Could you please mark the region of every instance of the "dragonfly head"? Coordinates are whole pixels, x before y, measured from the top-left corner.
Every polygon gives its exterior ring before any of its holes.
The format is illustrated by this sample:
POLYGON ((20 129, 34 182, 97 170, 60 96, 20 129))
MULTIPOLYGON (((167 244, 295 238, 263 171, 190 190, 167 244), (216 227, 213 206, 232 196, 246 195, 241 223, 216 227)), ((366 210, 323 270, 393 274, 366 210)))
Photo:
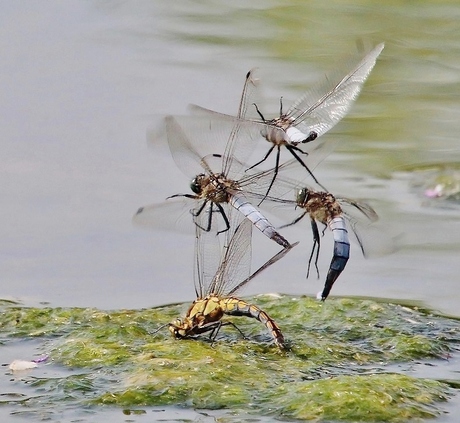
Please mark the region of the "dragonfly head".
POLYGON ((182 320, 181 318, 177 318, 177 319, 170 323, 169 326, 169 330, 172 335, 176 338, 183 338, 187 336, 188 330, 189 329, 186 321, 182 320))
POLYGON ((306 204, 309 198, 310 190, 307 188, 302 188, 297 191, 296 199, 297 205, 301 206, 302 205, 306 204))
POLYGON ((193 178, 190 184, 190 187, 192 191, 196 194, 201 194, 202 190, 202 181, 205 176, 204 174, 200 174, 193 178))

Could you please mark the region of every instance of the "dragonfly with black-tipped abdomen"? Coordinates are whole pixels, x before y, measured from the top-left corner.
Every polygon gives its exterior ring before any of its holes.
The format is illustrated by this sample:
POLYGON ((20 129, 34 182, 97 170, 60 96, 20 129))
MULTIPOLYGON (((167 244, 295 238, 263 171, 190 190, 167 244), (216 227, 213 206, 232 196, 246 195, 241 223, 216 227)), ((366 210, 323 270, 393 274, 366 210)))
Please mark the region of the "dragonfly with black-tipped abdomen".
POLYGON ((235 296, 238 292, 258 274, 286 255, 295 244, 283 249, 266 262, 254 273, 250 274, 252 227, 252 222, 246 219, 226 233, 226 241, 222 249, 217 245, 219 237, 196 228, 195 258, 195 287, 197 298, 188 309, 185 317, 176 319, 168 325, 173 336, 177 338, 188 338, 210 332, 210 338, 214 341, 221 326, 231 325, 241 332, 232 321, 222 321, 223 315, 238 316, 244 316, 257 319, 267 327, 276 345, 280 348, 285 348, 284 337, 278 325, 268 314, 257 306, 235 296), (220 250, 221 254, 217 261, 213 258, 216 254, 210 254, 211 250, 215 253, 220 250))
MULTIPOLYGON (((245 194, 249 201, 256 202, 265 199, 262 206, 264 211, 274 214, 287 223, 279 227, 280 229, 296 224, 308 216, 310 221, 313 237, 313 244, 308 261, 307 272, 307 278, 313 262, 319 278, 318 262, 321 244, 321 237, 328 227, 332 233, 334 242, 333 255, 322 292, 317 296, 324 301, 328 296, 333 285, 343 271, 348 261, 350 254, 350 238, 356 242, 364 256, 386 254, 394 250, 393 240, 381 232, 382 227, 378 228, 371 224, 378 220, 378 216, 374 209, 366 202, 345 197, 334 196, 332 193, 308 186, 304 182, 288 178, 297 166, 296 160, 292 159, 279 166, 280 175, 273 190, 277 196, 266 196, 266 188, 271 182, 271 176, 274 169, 262 170, 253 169, 252 179, 258 183, 252 183, 245 194), (319 229, 318 224, 324 225, 323 231, 319 229)), ((308 160, 309 165, 314 160, 308 160)))
POLYGON ((311 188, 303 187, 297 190, 295 200, 271 200, 281 202, 292 209, 297 207, 303 210, 293 221, 281 227, 291 226, 302 220, 305 216, 309 216, 313 237, 313 245, 308 263, 307 278, 313 258, 318 277, 319 277, 318 261, 320 250, 320 232, 317 223, 324 224, 322 235, 327 227, 332 231, 334 241, 333 256, 329 268, 323 290, 318 296, 323 301, 327 298, 333 285, 344 269, 350 256, 350 243, 349 230, 351 230, 363 254, 366 255, 365 245, 356 227, 358 220, 351 215, 351 208, 370 224, 379 218, 374 209, 367 203, 347 198, 336 197, 329 192, 317 191, 311 188))
POLYGON ((231 228, 228 216, 230 209, 236 209, 249 219, 262 233, 284 247, 289 247, 289 243, 266 218, 246 197, 246 192, 251 192, 251 187, 261 186, 257 171, 247 172, 242 162, 250 151, 256 131, 251 123, 235 119, 212 120, 189 116, 175 118, 170 116, 165 119, 168 142, 173 158, 180 169, 192 179, 190 186, 193 193, 172 195, 167 202, 140 208, 134 217, 134 222, 150 224, 159 227, 164 227, 165 222, 178 215, 191 214, 194 223, 203 231, 224 232, 231 228), (203 156, 198 150, 200 145, 208 149, 216 149, 225 143, 224 154, 208 154, 203 156), (201 167, 201 172, 197 174, 198 167, 201 167), (202 221, 204 214, 207 218, 202 221))
MULTIPOLYGON (((272 145, 263 158, 248 168, 255 167, 266 161, 275 149, 276 155, 274 170, 266 195, 268 195, 278 174, 280 159, 281 147, 285 147, 297 161, 309 174, 318 185, 325 189, 318 181, 303 158, 309 153, 303 149, 305 145, 315 140, 328 131, 344 117, 359 94, 364 83, 374 66, 377 59, 384 47, 383 43, 377 46, 357 62, 353 60, 352 70, 344 76, 342 70, 333 72, 296 100, 284 113, 282 99, 280 101, 279 117, 267 120, 256 104, 254 105, 260 119, 246 119, 259 129, 259 134, 272 145)), ((245 84, 241 101, 238 118, 245 119, 249 104, 252 98, 250 94, 256 90, 248 91, 245 84)), ((220 116, 231 117, 191 104, 191 110, 200 114, 207 114, 216 118, 220 116)), ((254 80, 253 70, 247 74, 254 80)))

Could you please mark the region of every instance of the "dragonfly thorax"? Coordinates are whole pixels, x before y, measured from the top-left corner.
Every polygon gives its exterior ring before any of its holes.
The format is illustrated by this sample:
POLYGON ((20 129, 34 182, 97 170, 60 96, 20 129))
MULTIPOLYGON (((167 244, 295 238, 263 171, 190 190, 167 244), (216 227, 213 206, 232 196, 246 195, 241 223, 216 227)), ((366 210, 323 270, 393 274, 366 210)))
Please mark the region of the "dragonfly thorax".
POLYGON ((297 205, 305 209, 310 215, 314 219, 324 224, 326 224, 334 218, 342 214, 342 209, 340 205, 333 195, 327 192, 318 192, 307 188, 303 188, 298 191, 296 199, 297 205))
POLYGON ((199 174, 191 181, 190 187, 193 192, 202 198, 212 201, 216 203, 228 202, 230 193, 229 190, 239 190, 238 184, 234 181, 228 180, 223 174, 217 173, 209 175, 199 174))
POLYGON ((220 321, 224 313, 218 297, 211 295, 209 295, 204 298, 198 299, 193 302, 184 318, 178 318, 169 324, 169 330, 174 337, 179 338, 183 338, 189 336, 197 335, 205 331, 206 325, 220 321))

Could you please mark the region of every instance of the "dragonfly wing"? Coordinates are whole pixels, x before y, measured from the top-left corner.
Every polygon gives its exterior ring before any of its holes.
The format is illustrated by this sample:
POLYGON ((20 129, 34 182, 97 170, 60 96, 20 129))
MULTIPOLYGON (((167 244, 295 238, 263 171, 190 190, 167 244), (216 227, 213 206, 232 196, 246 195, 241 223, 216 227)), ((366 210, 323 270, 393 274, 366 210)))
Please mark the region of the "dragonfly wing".
POLYGON ((379 218, 374 209, 368 204, 364 202, 347 198, 337 198, 341 206, 345 217, 351 230, 351 238, 361 247, 364 257, 377 257, 390 254, 394 252, 398 249, 398 237, 391 230, 388 226, 381 222, 376 222, 379 218))
MULTIPOLYGON (((248 166, 246 164, 254 150, 258 141, 263 139, 262 135, 267 125, 261 122, 237 118, 195 105, 188 106, 194 114, 207 116, 211 122, 225 122, 232 125, 227 134, 227 141, 223 150, 222 157, 222 167, 221 172, 230 179, 239 179, 248 166)), ((210 125, 205 136, 211 140, 219 136, 215 132, 217 128, 216 125, 210 125)))
MULTIPOLYGON (((195 290, 198 298, 202 298, 211 293, 212 287, 212 282, 217 272, 219 266, 221 253, 220 238, 213 232, 205 232, 195 225, 195 249, 194 272, 194 276, 195 290)), ((204 222, 202 221, 198 223, 204 224, 204 222)))
MULTIPOLYGON (((278 167, 278 175, 275 180, 268 196, 265 196, 268 188, 272 181, 275 169, 262 170, 254 168, 246 172, 245 176, 238 183, 247 197, 253 199, 262 199, 266 197, 269 200, 285 199, 290 200, 295 200, 296 191, 301 188, 309 186, 305 181, 309 176, 295 158, 284 163, 278 167)), ((313 160, 307 161, 307 163, 313 163, 313 166, 323 158, 311 156, 313 160)), ((310 159, 309 155, 306 159, 310 159)))
POLYGON ((348 198, 340 197, 335 197, 340 203, 343 210, 345 210, 347 215, 358 221, 362 221, 367 224, 375 222, 379 219, 378 215, 371 205, 363 201, 348 198))
POLYGON ((253 225, 248 219, 244 219, 236 228, 224 252, 215 280, 215 290, 222 295, 226 295, 237 285, 243 280, 248 278, 250 274, 251 261, 252 257, 252 231, 253 225))
POLYGON ((384 47, 383 43, 377 46, 355 65, 349 73, 342 77, 342 72, 337 71, 330 74, 325 79, 301 96, 291 107, 287 113, 288 116, 294 118, 293 125, 299 128, 303 132, 307 134, 311 131, 315 131, 319 136, 325 133, 343 118, 350 108, 352 103, 358 96, 363 84, 373 68, 379 55, 384 47))
POLYGON ((168 200, 164 202, 150 205, 139 208, 132 220, 135 225, 160 230, 174 231, 194 235, 193 212, 200 202, 196 200, 181 197, 168 200))

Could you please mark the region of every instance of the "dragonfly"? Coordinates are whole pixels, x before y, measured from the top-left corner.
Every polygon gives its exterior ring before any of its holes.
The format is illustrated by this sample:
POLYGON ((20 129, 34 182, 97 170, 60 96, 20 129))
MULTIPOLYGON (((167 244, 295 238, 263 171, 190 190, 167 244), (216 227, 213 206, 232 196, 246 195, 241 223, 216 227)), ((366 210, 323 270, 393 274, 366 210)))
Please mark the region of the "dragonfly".
MULTIPOLYGON (((271 182, 265 195, 268 195, 277 177, 280 165, 281 147, 285 147, 321 188, 326 190, 318 181, 302 157, 310 154, 304 148, 305 144, 315 140, 333 127, 344 117, 359 94, 365 81, 375 65, 377 59, 384 47, 382 42, 366 55, 343 77, 343 72, 335 71, 314 86, 295 101, 285 113, 283 109, 283 103, 281 97, 279 115, 272 119, 266 119, 255 103, 254 106, 260 119, 246 119, 259 128, 260 135, 271 144, 264 157, 253 165, 249 169, 256 167, 267 160, 272 153, 276 151, 275 164, 271 182)), ((245 83, 241 100, 238 118, 245 119, 245 114, 255 89, 249 91, 245 83)), ((214 116, 232 117, 195 105, 190 105, 192 112, 214 116)), ((254 81, 254 71, 249 71, 248 76, 254 81)))
POLYGON ((231 120, 225 119, 218 122, 191 116, 179 117, 167 116, 165 121, 168 144, 176 164, 191 180, 190 188, 193 193, 171 195, 166 202, 139 208, 133 219, 135 223, 151 225, 159 227, 177 216, 191 215, 196 226, 203 231, 221 233, 230 230, 229 214, 231 209, 237 210, 250 220, 263 234, 285 248, 290 247, 290 243, 283 237, 259 210, 244 195, 260 183, 257 172, 245 172, 245 165, 236 157, 245 158, 244 150, 249 144, 253 144, 254 129, 252 125, 237 118, 231 120), (202 145, 209 149, 217 149, 221 140, 226 140, 224 154, 211 153, 203 156, 197 146, 202 145), (188 128, 186 134, 182 126, 188 128), (201 172, 196 174, 199 165, 201 172), (221 216, 220 221, 215 216, 221 216), (238 142, 241 137, 243 142, 238 142))
MULTIPOLYGON (((361 223, 361 229, 366 230, 364 223, 370 224, 378 221, 378 216, 375 210, 365 202, 343 197, 335 197, 332 193, 303 186, 299 188, 300 182, 280 178, 279 182, 290 188, 290 192, 295 192, 295 199, 286 199, 267 196, 267 204, 273 204, 271 211, 276 212, 276 204, 281 204, 282 211, 278 210, 278 215, 282 213, 284 221, 292 213, 297 213, 296 217, 288 223, 279 228, 283 228, 294 225, 309 215, 313 238, 313 246, 308 260, 307 275, 308 279, 313 258, 318 278, 320 276, 318 265, 321 243, 320 229, 318 227, 318 223, 323 225, 322 236, 328 227, 333 235, 334 243, 333 256, 328 271, 324 287, 318 298, 324 301, 328 297, 333 285, 344 269, 350 257, 350 242, 349 229, 352 232, 365 258, 370 245, 364 245, 364 241, 357 228, 361 223), (297 209, 301 209, 300 215, 297 209)), ((294 159, 280 166, 281 171, 295 164, 294 159)), ((380 239, 382 246, 387 240, 380 239)))
POLYGON ((196 229, 195 256, 195 288, 197 299, 191 304, 184 318, 178 318, 169 324, 169 330, 175 338, 189 338, 210 332, 210 338, 214 341, 221 327, 227 325, 231 325, 241 332, 233 322, 227 321, 222 321, 223 315, 242 316, 256 319, 266 326, 272 337, 275 344, 282 349, 286 347, 284 337, 277 323, 264 311, 257 306, 235 296, 245 285, 261 272, 285 256, 297 243, 281 250, 250 275, 252 229, 253 225, 248 219, 244 219, 236 228, 231 236, 225 238, 230 240, 225 244, 216 269, 211 270, 215 261, 210 253, 220 249, 214 245, 219 238, 196 229))

